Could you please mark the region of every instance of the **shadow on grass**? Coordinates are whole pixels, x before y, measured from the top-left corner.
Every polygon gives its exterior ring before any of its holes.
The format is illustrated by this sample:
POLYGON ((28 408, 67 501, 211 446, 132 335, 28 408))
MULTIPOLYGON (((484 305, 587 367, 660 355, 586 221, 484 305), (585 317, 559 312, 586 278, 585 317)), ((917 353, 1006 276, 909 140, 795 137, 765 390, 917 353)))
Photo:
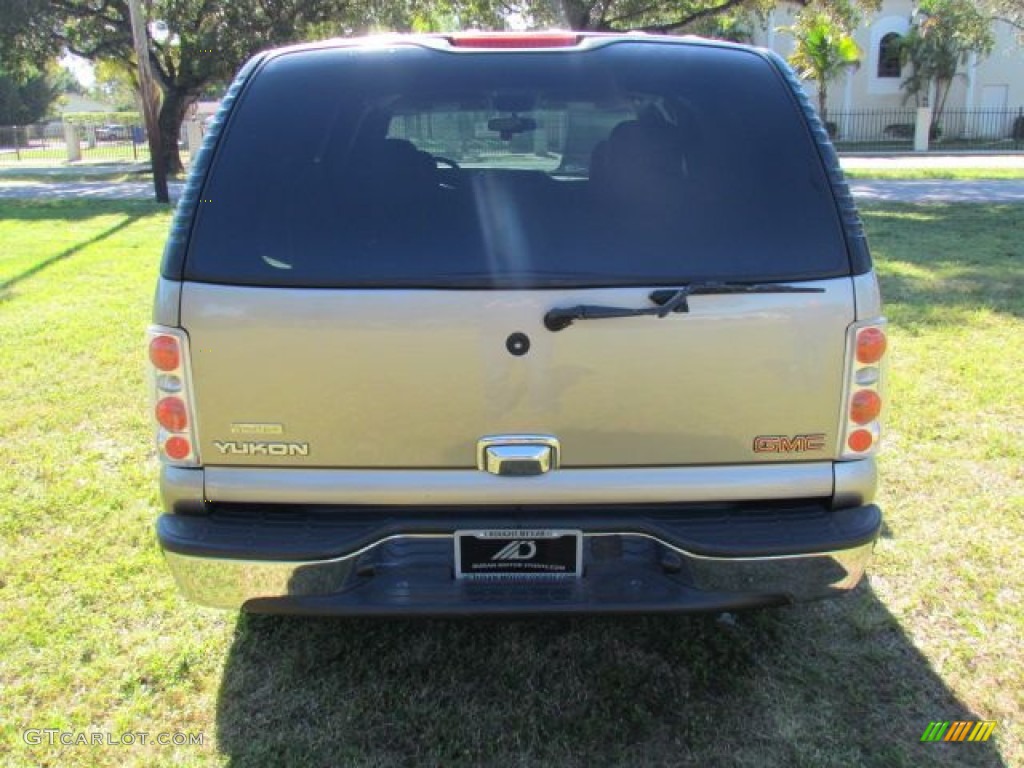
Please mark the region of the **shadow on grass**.
POLYGON ((219 748, 231 758, 230 765, 379 766, 401 765, 618 766, 663 765, 738 766, 962 765, 1001 766, 996 743, 922 744, 919 739, 931 720, 980 720, 949 690, 867 586, 847 599, 715 618, 708 616, 620 618, 600 617, 522 620, 354 620, 240 616, 220 692, 217 723, 219 748))
POLYGON ((104 231, 87 240, 82 241, 67 249, 36 263, 31 267, 12 277, 0 282, 0 302, 10 299, 13 295, 11 290, 14 286, 46 269, 71 257, 92 245, 111 237, 132 224, 144 214, 131 215, 104 231))
POLYGON ((75 199, 0 199, 0 219, 22 221, 51 221, 71 222, 87 220, 101 216, 120 215, 136 218, 140 218, 149 214, 170 210, 168 206, 149 201, 135 200, 75 199))
POLYGON ((1024 316, 1024 274, 1020 267, 1024 247, 1018 233, 1024 228, 1024 205, 886 205, 864 207, 863 214, 871 240, 887 314, 896 322, 907 327, 950 324, 952 314, 985 310, 1019 317, 1024 316))

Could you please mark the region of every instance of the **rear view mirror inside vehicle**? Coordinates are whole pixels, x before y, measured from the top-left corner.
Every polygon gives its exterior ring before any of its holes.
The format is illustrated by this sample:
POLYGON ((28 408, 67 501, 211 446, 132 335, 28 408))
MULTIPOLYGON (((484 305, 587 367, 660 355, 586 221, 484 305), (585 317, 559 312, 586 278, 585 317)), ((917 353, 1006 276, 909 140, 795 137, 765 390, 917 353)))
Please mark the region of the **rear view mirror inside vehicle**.
POLYGON ((536 119, 514 115, 513 116, 494 118, 488 120, 488 130, 499 133, 502 139, 507 140, 514 135, 537 130, 537 126, 536 119))

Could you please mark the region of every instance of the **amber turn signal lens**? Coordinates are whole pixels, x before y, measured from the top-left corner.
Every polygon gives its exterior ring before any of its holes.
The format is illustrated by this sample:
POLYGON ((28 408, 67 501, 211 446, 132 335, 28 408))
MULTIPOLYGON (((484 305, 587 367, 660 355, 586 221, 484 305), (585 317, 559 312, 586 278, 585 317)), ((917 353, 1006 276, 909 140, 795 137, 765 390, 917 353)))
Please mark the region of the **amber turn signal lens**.
POLYGON ((176 460, 180 460, 186 458, 191 451, 190 443, 186 438, 179 436, 172 436, 164 443, 164 451, 169 458, 176 460))
POLYGON ((173 371, 179 367, 181 358, 178 340, 171 336, 162 335, 154 337, 150 342, 149 349, 150 362, 160 371, 173 371))
POLYGON ((870 431, 863 429, 852 432, 849 436, 848 441, 848 445, 851 450, 857 452, 862 452, 868 450, 871 446, 873 442, 873 437, 870 431))
POLYGON ((856 357, 858 362, 862 364, 872 364, 877 362, 884 356, 887 346, 887 339, 884 331, 879 328, 870 327, 863 330, 857 335, 856 344, 856 357))
POLYGON ((188 421, 186 409, 184 402, 178 398, 172 397, 167 397, 160 400, 156 406, 156 416, 158 423, 166 429, 175 432, 183 431, 187 427, 188 421))
POLYGON ((880 413, 882 404, 880 396, 875 391, 865 389, 855 393, 851 399, 850 414, 851 420, 858 424, 866 424, 876 419, 880 413))

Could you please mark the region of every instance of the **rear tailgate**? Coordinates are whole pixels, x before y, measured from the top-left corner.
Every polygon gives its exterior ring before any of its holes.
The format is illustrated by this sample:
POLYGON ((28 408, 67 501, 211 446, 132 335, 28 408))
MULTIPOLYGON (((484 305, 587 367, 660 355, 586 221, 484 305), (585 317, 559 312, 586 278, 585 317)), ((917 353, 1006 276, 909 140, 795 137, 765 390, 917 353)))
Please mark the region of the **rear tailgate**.
POLYGON ((691 312, 661 319, 646 317, 580 322, 557 334, 543 329, 542 318, 551 307, 584 303, 645 307, 649 290, 635 288, 539 291, 314 290, 185 284, 182 295, 182 322, 190 337, 201 454, 206 464, 359 468, 473 468, 480 436, 511 433, 547 433, 560 438, 564 467, 668 466, 821 460, 835 456, 847 327, 854 319, 851 280, 842 278, 803 284, 824 289, 824 293, 691 297, 691 312), (791 438, 786 453, 754 451, 758 436, 791 438), (527 334, 531 346, 524 356, 510 354, 505 342, 515 332, 527 334), (814 436, 804 443, 791 440, 800 434, 814 436))

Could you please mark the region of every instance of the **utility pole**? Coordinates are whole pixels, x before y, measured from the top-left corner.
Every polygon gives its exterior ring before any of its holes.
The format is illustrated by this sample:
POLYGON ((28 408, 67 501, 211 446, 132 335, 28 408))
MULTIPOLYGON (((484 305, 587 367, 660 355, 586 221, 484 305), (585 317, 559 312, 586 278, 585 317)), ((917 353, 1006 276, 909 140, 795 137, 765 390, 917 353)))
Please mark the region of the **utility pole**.
POLYGON ((138 78, 150 153, 156 202, 169 203, 166 169, 161 150, 162 145, 157 110, 157 93, 150 65, 146 26, 146 20, 138 0, 128 0, 133 40, 138 64, 138 78))

